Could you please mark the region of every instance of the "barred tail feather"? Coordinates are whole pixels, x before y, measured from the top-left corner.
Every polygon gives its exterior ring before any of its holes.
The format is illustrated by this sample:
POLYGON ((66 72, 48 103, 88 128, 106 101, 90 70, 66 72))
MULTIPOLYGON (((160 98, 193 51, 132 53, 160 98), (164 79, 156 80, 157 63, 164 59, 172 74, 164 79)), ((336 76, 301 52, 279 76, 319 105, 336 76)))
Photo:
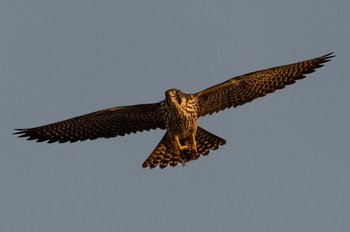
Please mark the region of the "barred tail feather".
MULTIPOLYGON (((200 155, 205 156, 209 154, 210 150, 215 150, 219 148, 219 146, 223 145, 227 142, 225 140, 207 131, 198 126, 196 135, 197 149, 197 154, 193 155, 190 151, 183 151, 179 154, 172 153, 171 145, 171 141, 168 141, 168 136, 165 134, 157 146, 145 161, 142 165, 143 169, 148 167, 152 169, 159 165, 161 169, 165 168, 169 165, 173 167, 177 166, 179 162, 180 163, 184 164, 187 162, 198 159, 200 155)), ((182 143, 185 141, 179 141, 182 143)))
POLYGON ((211 133, 200 127, 198 127, 197 130, 196 138, 197 144, 197 153, 201 154, 201 155, 205 156, 209 154, 209 150, 216 150, 220 147, 219 146, 227 144, 225 143, 227 142, 223 139, 211 133))

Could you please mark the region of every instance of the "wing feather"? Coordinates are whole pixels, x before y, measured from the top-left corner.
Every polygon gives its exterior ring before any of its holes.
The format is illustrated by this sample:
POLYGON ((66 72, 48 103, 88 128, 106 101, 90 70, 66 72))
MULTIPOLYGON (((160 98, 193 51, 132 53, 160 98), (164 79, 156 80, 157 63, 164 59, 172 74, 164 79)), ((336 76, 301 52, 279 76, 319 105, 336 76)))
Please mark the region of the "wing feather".
POLYGON ((15 129, 17 130, 16 134, 20 137, 27 137, 27 140, 35 140, 38 142, 48 141, 48 143, 58 142, 60 143, 82 141, 89 139, 92 140, 99 138, 107 138, 119 136, 123 136, 127 134, 150 130, 159 128, 165 130, 165 126, 161 109, 161 103, 156 103, 154 104, 145 104, 130 106, 124 106, 111 108, 84 115, 58 122, 33 128, 25 129, 15 129))
POLYGON ((315 71, 315 69, 322 67, 322 64, 328 62, 334 55, 331 53, 317 58, 296 63, 258 71, 235 77, 227 81, 204 90, 194 95, 198 98, 198 117, 200 117, 232 107, 236 107, 252 101, 257 98, 262 97, 277 90, 283 88, 287 85, 293 84, 297 80, 305 78, 305 74, 311 73, 315 71))

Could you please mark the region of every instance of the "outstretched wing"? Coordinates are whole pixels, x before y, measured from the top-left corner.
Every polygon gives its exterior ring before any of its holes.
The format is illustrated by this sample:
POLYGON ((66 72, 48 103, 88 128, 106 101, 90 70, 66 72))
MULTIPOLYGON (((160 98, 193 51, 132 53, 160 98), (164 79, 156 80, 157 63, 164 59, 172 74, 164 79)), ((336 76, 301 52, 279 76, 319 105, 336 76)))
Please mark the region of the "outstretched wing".
POLYGON ((153 104, 146 104, 130 106, 115 107, 80 116, 55 123, 34 128, 24 129, 15 129, 19 132, 14 133, 22 137, 28 137, 27 140, 35 140, 38 142, 48 141, 48 143, 58 142, 60 143, 82 141, 89 139, 92 140, 99 138, 107 138, 119 136, 123 136, 126 134, 134 133, 157 128, 165 129, 165 126, 161 109, 161 103, 157 103, 153 104))
POLYGON ((321 64, 328 62, 334 55, 331 53, 317 58, 296 63, 272 68, 243 75, 233 78, 227 81, 204 90, 194 95, 198 98, 198 117, 199 117, 218 112, 227 108, 234 107, 250 102, 255 99, 261 97, 273 92, 278 89, 283 89, 286 85, 293 84, 297 80, 304 78, 306 74, 314 72, 318 68, 324 66, 321 64))

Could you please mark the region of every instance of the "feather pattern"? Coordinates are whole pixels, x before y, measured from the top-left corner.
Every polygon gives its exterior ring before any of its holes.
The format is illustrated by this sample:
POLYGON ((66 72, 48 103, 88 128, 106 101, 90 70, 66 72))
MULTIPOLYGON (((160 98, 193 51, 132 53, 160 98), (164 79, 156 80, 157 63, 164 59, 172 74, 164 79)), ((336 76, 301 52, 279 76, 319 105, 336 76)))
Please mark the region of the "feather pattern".
POLYGON ((212 114, 231 107, 236 107, 252 101, 260 97, 266 96, 266 95, 293 83, 300 79, 305 78, 305 74, 311 73, 315 71, 315 69, 322 67, 324 63, 328 62, 333 57, 332 53, 317 58, 296 63, 272 68, 254 72, 235 77, 227 81, 204 90, 194 95, 198 98, 198 118, 208 114, 212 114))

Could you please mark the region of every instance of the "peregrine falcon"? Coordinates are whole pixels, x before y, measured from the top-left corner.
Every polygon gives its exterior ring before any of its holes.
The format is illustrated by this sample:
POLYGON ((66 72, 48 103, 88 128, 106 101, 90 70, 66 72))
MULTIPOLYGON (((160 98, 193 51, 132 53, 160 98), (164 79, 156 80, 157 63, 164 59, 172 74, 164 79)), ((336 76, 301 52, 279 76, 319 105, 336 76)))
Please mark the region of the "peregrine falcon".
POLYGON ((27 140, 36 140, 37 142, 62 143, 115 137, 137 132, 148 131, 152 129, 166 129, 165 134, 157 146, 141 166, 145 168, 154 168, 158 165, 162 169, 168 166, 174 166, 198 159, 200 155, 207 156, 210 150, 215 150, 226 143, 225 140, 205 130, 197 125, 198 118, 213 114, 225 109, 239 106, 266 95, 293 83, 297 80, 304 78, 306 74, 313 72, 335 56, 331 53, 320 57, 287 65, 279 66, 238 76, 194 94, 186 94, 177 89, 170 89, 165 92, 165 100, 156 103, 114 107, 50 124, 28 129, 16 129, 18 137, 27 137, 27 140))

